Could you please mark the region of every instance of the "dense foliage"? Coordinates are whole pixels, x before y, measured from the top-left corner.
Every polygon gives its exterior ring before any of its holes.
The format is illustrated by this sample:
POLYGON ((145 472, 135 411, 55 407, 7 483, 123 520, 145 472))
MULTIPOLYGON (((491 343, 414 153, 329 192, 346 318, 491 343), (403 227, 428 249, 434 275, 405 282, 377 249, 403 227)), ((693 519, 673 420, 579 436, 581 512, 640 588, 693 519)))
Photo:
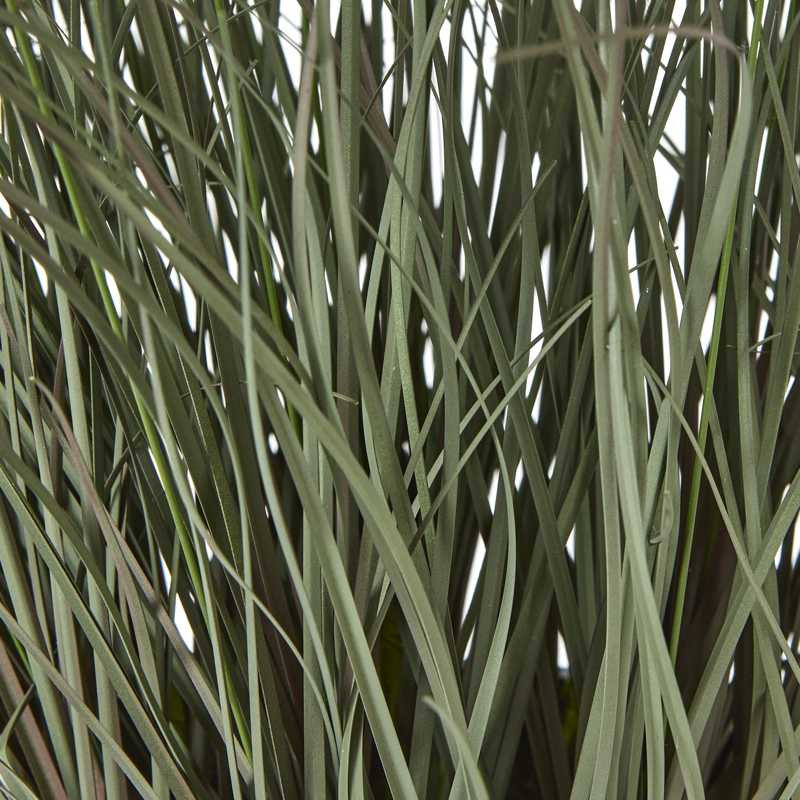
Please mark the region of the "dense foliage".
POLYGON ((800 384, 795 379, 800 318, 800 12, 796 0, 375 0, 337 4, 299 0, 6 0, 0 6, 0 772, 2 791, 17 799, 297 798, 790 798, 800 791, 800 572, 795 524, 800 508, 800 384))

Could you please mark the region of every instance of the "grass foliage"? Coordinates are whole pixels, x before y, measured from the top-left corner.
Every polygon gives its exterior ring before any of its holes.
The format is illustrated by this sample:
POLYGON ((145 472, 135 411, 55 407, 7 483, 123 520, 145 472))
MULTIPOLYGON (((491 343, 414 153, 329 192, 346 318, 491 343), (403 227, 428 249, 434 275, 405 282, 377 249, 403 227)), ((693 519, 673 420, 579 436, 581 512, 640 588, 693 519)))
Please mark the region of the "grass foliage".
POLYGON ((800 383, 795 381, 800 320, 800 54, 797 0, 508 0, 345 0, 339 4, 298 0, 4 0, 0 8, 0 770, 3 793, 22 799, 343 798, 791 798, 800 788, 800 582, 795 525, 800 507, 800 383))

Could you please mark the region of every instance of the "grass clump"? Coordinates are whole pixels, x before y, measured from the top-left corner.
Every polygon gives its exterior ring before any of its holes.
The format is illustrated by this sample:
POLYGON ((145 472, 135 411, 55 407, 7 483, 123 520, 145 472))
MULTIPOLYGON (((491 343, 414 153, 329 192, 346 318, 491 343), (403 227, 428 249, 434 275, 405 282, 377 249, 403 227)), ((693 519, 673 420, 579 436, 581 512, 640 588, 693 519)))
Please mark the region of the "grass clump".
POLYGON ((793 0, 719 1, 331 2, 196 0, 5 0, 0 18, 0 789, 13 798, 233 798, 418 798, 793 797, 800 787, 797 518, 800 507, 800 390, 795 379, 800 316, 797 3, 793 0))

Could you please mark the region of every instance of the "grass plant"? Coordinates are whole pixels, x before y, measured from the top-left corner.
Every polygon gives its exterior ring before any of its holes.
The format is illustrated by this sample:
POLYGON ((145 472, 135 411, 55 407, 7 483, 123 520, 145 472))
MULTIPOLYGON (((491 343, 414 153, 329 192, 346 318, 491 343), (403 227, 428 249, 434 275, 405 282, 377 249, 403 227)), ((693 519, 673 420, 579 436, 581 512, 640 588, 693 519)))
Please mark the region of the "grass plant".
POLYGON ((733 799, 800 797, 800 527, 800 358, 800 9, 796 0, 319 0, 3 0, 0 17, 0 792, 21 800, 257 800, 417 798, 733 799))

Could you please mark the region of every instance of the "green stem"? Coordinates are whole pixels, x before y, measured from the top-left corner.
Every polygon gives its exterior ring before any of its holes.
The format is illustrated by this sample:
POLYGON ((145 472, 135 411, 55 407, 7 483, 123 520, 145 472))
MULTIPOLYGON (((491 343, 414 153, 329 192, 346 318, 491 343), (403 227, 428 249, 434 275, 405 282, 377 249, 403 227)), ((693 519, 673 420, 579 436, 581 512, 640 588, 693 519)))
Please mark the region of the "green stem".
MULTIPOLYGON (((695 454, 687 513, 686 536, 682 555, 670 641, 670 654, 674 666, 676 661, 685 601, 697 513, 702 472, 701 456, 704 455, 710 420, 711 403, 706 400, 712 397, 720 344, 722 320, 724 311, 738 205, 738 201, 733 205, 727 231, 720 267, 712 334, 707 360, 700 425, 698 433, 698 453, 695 454)), ((758 0, 755 14, 753 36, 747 62, 751 76, 754 71, 761 37, 764 0, 758 0)))

